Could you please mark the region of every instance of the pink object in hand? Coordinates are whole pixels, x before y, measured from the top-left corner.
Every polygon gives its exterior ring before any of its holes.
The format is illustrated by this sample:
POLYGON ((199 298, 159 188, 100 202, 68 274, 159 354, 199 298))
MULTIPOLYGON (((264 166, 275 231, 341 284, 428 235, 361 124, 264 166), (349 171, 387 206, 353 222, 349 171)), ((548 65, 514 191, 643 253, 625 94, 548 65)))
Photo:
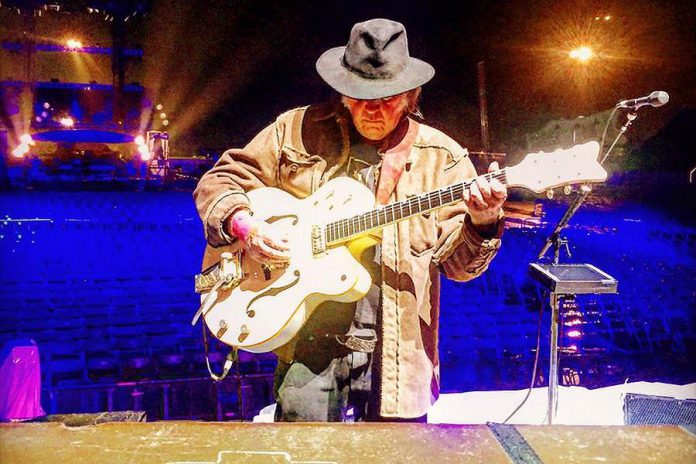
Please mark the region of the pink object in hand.
POLYGON ((243 241, 245 241, 251 233, 255 231, 256 227, 256 220, 252 218, 248 210, 243 209, 234 214, 231 221, 231 232, 233 236, 243 241))

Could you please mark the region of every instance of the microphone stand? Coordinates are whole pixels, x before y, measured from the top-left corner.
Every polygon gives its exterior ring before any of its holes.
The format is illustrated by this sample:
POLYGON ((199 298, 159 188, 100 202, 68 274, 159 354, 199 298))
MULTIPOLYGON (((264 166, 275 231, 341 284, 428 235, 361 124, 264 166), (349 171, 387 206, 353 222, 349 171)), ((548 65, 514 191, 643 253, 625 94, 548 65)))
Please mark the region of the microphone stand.
MULTIPOLYGON (((548 388, 547 423, 552 424, 557 410, 558 400, 558 333, 559 321, 560 295, 552 290, 550 294, 551 319, 550 350, 548 388)), ((561 237, 561 233, 575 213, 580 207, 591 191, 589 186, 583 185, 580 192, 575 198, 564 215, 551 233, 537 257, 538 261, 543 258, 549 249, 553 245, 553 265, 559 264, 560 250, 562 246, 566 246, 566 252, 570 257, 570 252, 567 240, 561 237)), ((603 165, 608 156, 622 135, 624 135, 637 117, 636 109, 631 109, 627 114, 627 119, 612 144, 598 164, 603 165)))
MULTIPOLYGON (((580 207, 591 191, 590 187, 583 185, 579 194, 575 198, 564 215, 558 223, 551 234, 547 239, 542 249, 536 259, 542 259, 553 244, 554 250, 553 264, 558 264, 560 252, 560 248, 565 245, 568 251, 567 241, 560 236, 561 232, 568 224, 571 218, 580 207)), ((612 150, 620 138, 629 128, 637 117, 635 110, 631 110, 627 115, 627 121, 620 129, 619 133, 603 157, 598 163, 602 166, 612 150)))

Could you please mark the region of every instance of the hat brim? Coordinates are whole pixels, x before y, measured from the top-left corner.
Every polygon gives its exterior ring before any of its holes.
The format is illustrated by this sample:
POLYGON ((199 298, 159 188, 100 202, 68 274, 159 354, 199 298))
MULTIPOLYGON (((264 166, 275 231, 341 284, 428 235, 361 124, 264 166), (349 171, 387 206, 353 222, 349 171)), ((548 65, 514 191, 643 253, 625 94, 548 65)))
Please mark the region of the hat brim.
POLYGON ((317 61, 316 68, 319 74, 325 82, 342 95, 357 99, 369 99, 384 98, 402 93, 420 86, 428 82, 435 74, 434 68, 429 64, 421 60, 411 57, 406 67, 397 77, 390 79, 370 79, 362 77, 350 71, 342 65, 342 60, 346 47, 335 47, 323 53, 317 61))

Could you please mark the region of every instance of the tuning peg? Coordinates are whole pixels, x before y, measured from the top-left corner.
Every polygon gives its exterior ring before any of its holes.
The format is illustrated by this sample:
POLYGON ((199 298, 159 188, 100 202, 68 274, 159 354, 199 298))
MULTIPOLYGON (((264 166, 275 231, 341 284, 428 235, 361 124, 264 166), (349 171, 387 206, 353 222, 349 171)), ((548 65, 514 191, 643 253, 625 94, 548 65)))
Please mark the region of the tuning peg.
POLYGON ((546 195, 549 200, 553 199, 554 195, 554 193, 553 189, 549 189, 546 193, 546 195))
POLYGON ((570 195, 572 192, 572 186, 570 185, 566 185, 563 190, 565 195, 570 195))
POLYGON ((583 193, 590 193, 592 190, 591 186, 587 184, 582 184, 580 188, 583 193))

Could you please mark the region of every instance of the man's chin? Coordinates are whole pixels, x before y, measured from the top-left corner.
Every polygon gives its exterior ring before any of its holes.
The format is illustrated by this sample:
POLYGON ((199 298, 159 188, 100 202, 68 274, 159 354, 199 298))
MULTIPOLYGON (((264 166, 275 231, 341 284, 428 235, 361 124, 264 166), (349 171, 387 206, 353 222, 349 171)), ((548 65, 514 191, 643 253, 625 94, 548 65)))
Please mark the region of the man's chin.
POLYGON ((388 134, 384 132, 386 131, 380 130, 367 130, 363 131, 359 131, 360 133, 364 138, 374 142, 377 142, 383 140, 388 134))

